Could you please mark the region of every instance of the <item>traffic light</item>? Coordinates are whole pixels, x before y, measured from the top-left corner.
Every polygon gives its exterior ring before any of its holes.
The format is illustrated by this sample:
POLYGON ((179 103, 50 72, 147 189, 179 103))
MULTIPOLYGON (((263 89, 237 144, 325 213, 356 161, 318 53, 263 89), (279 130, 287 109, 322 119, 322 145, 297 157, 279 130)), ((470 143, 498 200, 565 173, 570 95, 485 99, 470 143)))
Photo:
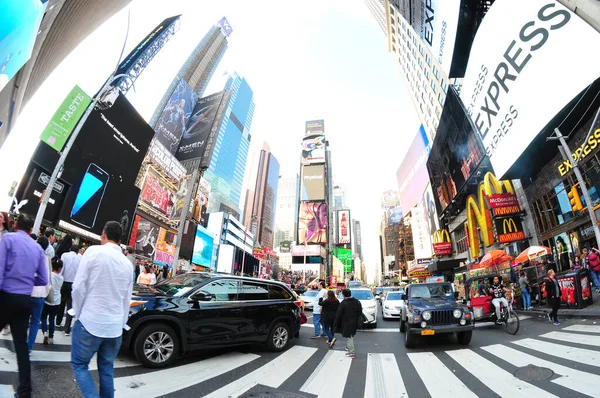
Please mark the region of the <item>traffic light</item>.
POLYGON ((583 210, 583 205, 578 191, 577 186, 573 186, 568 194, 568 198, 570 199, 570 203, 572 207, 573 212, 575 212, 583 210))

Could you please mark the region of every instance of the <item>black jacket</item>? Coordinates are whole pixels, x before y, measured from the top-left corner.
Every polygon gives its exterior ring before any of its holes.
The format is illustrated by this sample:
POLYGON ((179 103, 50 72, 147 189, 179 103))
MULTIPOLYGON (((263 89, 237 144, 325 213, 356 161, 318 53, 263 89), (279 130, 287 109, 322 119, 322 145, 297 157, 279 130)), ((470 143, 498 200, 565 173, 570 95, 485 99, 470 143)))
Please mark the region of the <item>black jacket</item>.
MULTIPOLYGON (((547 294, 547 299, 560 298, 561 296, 561 292, 559 288, 558 292, 557 293, 556 288, 554 282, 550 279, 548 278, 545 283, 545 290, 547 294)), ((560 284, 559 287, 560 288, 560 284)))
POLYGON ((326 327, 333 327, 335 320, 337 311, 340 304, 338 300, 330 301, 326 299, 320 298, 319 303, 322 307, 321 316, 321 320, 322 324, 326 327))
POLYGON ((362 320, 362 306, 359 300, 358 300, 353 297, 349 297, 344 299, 340 304, 337 311, 335 321, 335 331, 341 330, 342 336, 347 338, 355 335, 357 331, 358 325, 362 320))

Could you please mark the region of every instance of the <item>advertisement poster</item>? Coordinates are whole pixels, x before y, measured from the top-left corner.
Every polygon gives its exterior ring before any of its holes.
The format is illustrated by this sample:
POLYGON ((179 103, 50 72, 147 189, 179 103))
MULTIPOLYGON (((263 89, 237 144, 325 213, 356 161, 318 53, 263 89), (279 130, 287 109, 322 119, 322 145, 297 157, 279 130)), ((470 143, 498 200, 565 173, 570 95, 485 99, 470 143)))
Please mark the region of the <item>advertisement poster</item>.
POLYGON ((153 260, 156 250, 160 227, 153 223, 143 218, 139 215, 136 215, 130 237, 129 245, 133 247, 135 254, 153 260))
POLYGON ((429 180, 429 176, 427 170, 427 161, 430 151, 430 147, 429 140, 425 132, 423 125, 421 125, 419 130, 414 139, 400 166, 397 171, 396 175, 399 188, 399 204, 402 209, 410 209, 416 205, 421 199, 429 180))
POLYGON ((172 154, 176 154, 180 141, 186 130, 187 125, 198 99, 197 95, 185 80, 181 79, 170 98, 169 101, 154 126, 156 133, 156 140, 161 144, 172 154))
POLYGON ((196 231, 196 235, 194 243, 192 258, 192 263, 198 265, 206 267, 211 268, 212 264, 212 256, 214 244, 214 237, 207 229, 200 225, 198 225, 196 231))
POLYGON ((301 203, 299 218, 299 228, 298 235, 300 244, 307 243, 327 243, 327 205, 323 202, 319 202, 315 203, 301 203))
POLYGON ((427 188, 423 197, 425 216, 428 225, 429 235, 433 236, 435 232, 440 229, 439 220, 437 214, 434 196, 431 185, 427 183, 427 188))
POLYGON ((561 289, 561 304, 566 304, 570 306, 577 306, 577 297, 574 277, 564 277, 562 278, 556 278, 559 284, 561 289))
POLYGON ((344 266, 344 273, 351 273, 352 271, 352 250, 350 249, 341 248, 337 248, 335 252, 335 255, 338 259, 344 266))
POLYGON ((44 142, 57 151, 61 151, 68 138, 83 114, 91 102, 91 98, 78 86, 76 85, 61 104, 46 127, 41 133, 40 140, 44 142))
POLYGON ((588 276, 585 276, 580 278, 581 287, 582 295, 582 299, 585 301, 591 298, 592 296, 591 287, 590 282, 588 276))
POLYGON ((337 212, 338 220, 338 244, 349 244, 351 240, 350 235, 351 237, 350 218, 350 212, 346 210, 337 212))
POLYGON ((316 165, 306 165, 302 167, 301 201, 321 201, 325 200, 325 164, 318 164, 316 165))
POLYGON ((153 168, 148 167, 145 180, 139 200, 140 204, 144 204, 166 218, 170 218, 173 211, 174 201, 174 189, 168 187, 169 185, 153 168))
POLYGON ((487 13, 477 31, 472 47, 460 95, 483 143, 497 177, 504 180, 506 173, 534 139, 561 110, 590 84, 600 77, 600 52, 589 49, 600 48, 600 33, 580 17, 558 2, 543 0, 502 0, 494 3, 487 13))
POLYGON ((160 143, 155 139, 151 143, 148 153, 150 160, 155 163, 170 177, 179 181, 187 172, 186 168, 176 159, 174 155, 165 148, 165 146, 160 143))
POLYGON ((316 120, 306 121, 305 126, 305 136, 314 135, 323 135, 324 133, 324 120, 320 119, 322 120, 316 120))
POLYGON ((200 180, 197 192, 195 208, 193 214, 193 218, 197 220, 200 224, 206 228, 208 225, 208 217, 207 212, 209 201, 209 197, 211 189, 211 185, 207 180, 202 177, 200 180))
POLYGON ((176 158, 181 161, 202 157, 210 135, 212 127, 216 119, 218 110, 225 92, 219 92, 198 100, 189 119, 182 137, 176 154, 176 158))
POLYGON ((170 231, 165 229, 161 227, 158 235, 154 259, 154 263, 159 265, 163 265, 172 266, 174 263, 174 257, 176 245, 176 239, 177 233, 174 231, 170 231))
POLYGON ((433 254, 432 249, 432 242, 431 240, 432 234, 430 234, 428 222, 427 222, 423 200, 422 200, 411 211, 412 216, 411 220, 412 224, 412 230, 415 259, 422 259, 431 258, 433 254))
POLYGON ((324 134, 319 136, 315 136, 308 138, 304 138, 302 144, 302 164, 325 163, 325 153, 326 147, 324 134))

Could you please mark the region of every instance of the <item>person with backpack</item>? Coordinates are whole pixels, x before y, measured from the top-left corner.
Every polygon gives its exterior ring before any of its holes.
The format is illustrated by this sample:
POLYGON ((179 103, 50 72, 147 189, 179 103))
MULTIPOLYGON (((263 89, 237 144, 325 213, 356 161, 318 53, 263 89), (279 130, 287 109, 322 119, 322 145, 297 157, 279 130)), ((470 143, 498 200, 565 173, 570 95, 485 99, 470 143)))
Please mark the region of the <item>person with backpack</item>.
POLYGON ((357 331, 359 323, 362 323, 362 306, 359 300, 351 296, 351 290, 346 288, 342 290, 343 300, 340 304, 337 311, 334 325, 336 331, 341 330, 342 336, 347 339, 346 345, 347 357, 354 359, 355 357, 355 352, 354 337, 357 331))
POLYGON ((600 255, 599 257, 600 251, 595 248, 591 248, 591 251, 584 247, 582 254, 585 260, 584 262, 584 266, 588 271, 590 275, 591 282, 596 289, 596 293, 600 293, 600 255))

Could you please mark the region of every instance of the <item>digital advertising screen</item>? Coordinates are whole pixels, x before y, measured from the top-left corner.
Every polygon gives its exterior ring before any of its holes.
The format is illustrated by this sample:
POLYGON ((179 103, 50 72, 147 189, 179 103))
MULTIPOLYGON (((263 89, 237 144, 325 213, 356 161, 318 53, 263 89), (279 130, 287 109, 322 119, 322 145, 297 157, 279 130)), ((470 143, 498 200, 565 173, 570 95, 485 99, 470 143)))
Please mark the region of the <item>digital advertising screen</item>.
MULTIPOLYGON (((39 207, 39 203, 44 192, 47 188, 52 173, 31 162, 15 195, 19 204, 23 203, 19 208, 19 212, 35 218, 39 207)), ((44 220, 51 223, 56 223, 60 209, 64 200, 68 187, 60 178, 55 184, 48 203, 44 216, 44 220)))
POLYGON ((414 139, 401 164, 397 171, 396 175, 399 189, 398 193, 400 208, 405 209, 410 209, 416 205, 421 198, 424 191, 428 183, 429 178, 427 170, 427 161, 430 151, 430 142, 422 124, 414 139))
POLYGON ((160 265, 165 265, 172 266, 174 263, 174 257, 176 246, 176 242, 177 232, 165 229, 161 227, 159 230, 156 247, 156 251, 154 257, 154 263, 160 265))
POLYGON ((163 145, 170 153, 175 154, 179 146, 182 137, 186 131, 186 127, 198 100, 198 96, 184 79, 181 79, 176 87, 167 104, 154 126, 157 141, 163 145))
POLYGON ((156 252, 157 244, 160 231, 160 227, 154 223, 136 214, 133 224, 129 241, 129 245, 133 247, 135 254, 149 259, 153 259, 156 252))
POLYGON ((302 166, 301 201, 321 201, 325 200, 325 168, 324 164, 319 164, 317 165, 306 165, 302 166))
POLYGON ((323 202, 308 203, 303 202, 300 207, 298 234, 299 244, 309 243, 327 243, 327 205, 323 202))
POLYGON ((349 244, 351 241, 351 229, 350 224, 351 220, 350 215, 350 211, 347 210, 337 211, 338 239, 338 244, 349 244))
POLYGON ((194 242, 194 246, 192 256, 192 263, 198 265, 199 265, 211 268, 212 264, 212 256, 214 244, 214 237, 207 229, 200 225, 198 225, 196 230, 196 234, 194 242))
POLYGON ((202 157, 210 135, 212 126, 215 121, 219 107, 224 96, 224 92, 221 92, 199 99, 196 104, 184 130, 176 155, 177 159, 181 161, 202 157))
POLYGON ((129 231, 140 191, 135 185, 137 176, 153 136, 154 132, 123 95, 120 95, 111 108, 101 111, 97 109, 92 112, 82 128, 65 162, 62 179, 71 185, 61 210, 60 219, 65 223, 67 230, 71 225, 100 236, 106 221, 120 221, 125 232, 129 231))
POLYGON ((325 138, 324 134, 319 136, 315 136, 304 138, 302 142, 302 164, 325 163, 325 151, 326 149, 325 138))
POLYGON ((320 119, 321 120, 316 120, 306 121, 305 124, 305 134, 306 136, 318 134, 324 134, 324 120, 320 119))
POLYGON ((169 187, 169 185, 162 176, 159 175, 152 167, 148 167, 144 183, 141 192, 139 200, 140 204, 141 205, 154 211, 167 218, 170 218, 173 213, 173 209, 175 200, 175 190, 169 187))

